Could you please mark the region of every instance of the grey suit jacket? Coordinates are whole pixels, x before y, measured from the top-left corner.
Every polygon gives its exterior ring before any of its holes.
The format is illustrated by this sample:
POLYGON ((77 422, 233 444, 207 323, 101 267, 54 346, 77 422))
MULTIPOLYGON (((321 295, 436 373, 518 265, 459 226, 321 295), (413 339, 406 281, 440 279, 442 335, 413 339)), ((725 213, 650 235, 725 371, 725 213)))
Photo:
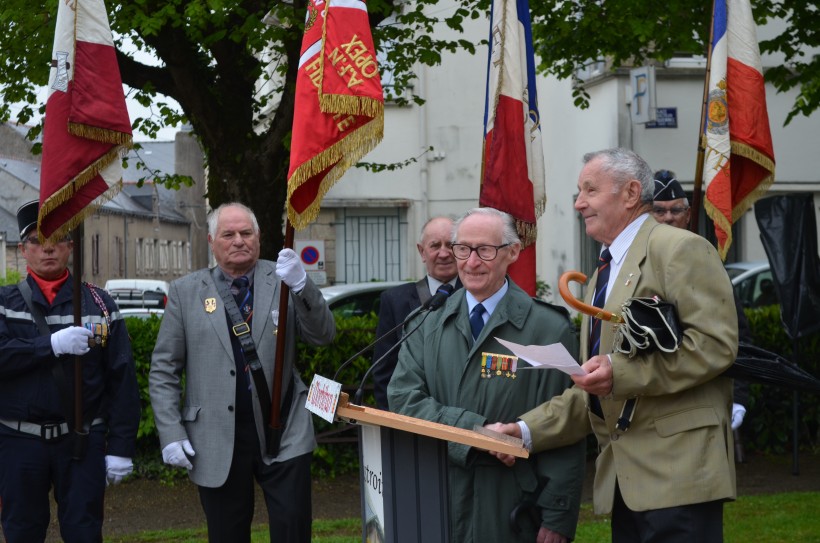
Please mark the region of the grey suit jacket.
MULTIPOLYGON (((604 419, 587 410, 588 395, 576 387, 521 417, 532 431, 534 450, 559 446, 591 430, 596 434, 600 451, 596 464, 594 498, 596 514, 611 512, 617 477, 624 500, 630 509, 639 511, 734 498, 736 486, 730 421, 732 397, 731 380, 719 376, 735 361, 738 330, 732 288, 716 251, 705 239, 681 229, 660 224, 650 217, 641 227, 626 256, 603 309, 618 313, 626 298, 656 296, 675 305, 684 331, 682 346, 674 353, 639 354, 631 359, 620 353, 611 354, 614 387, 610 398, 600 398, 604 419), (626 399, 637 398, 634 417, 626 432, 614 429, 626 399)), ((604 322, 601 331, 601 354, 612 353, 615 326, 604 322)), ((589 317, 583 317, 581 338, 589 337, 589 317)), ((588 341, 581 340, 581 361, 588 359, 588 341)), ((593 289, 589 288, 586 302, 590 303, 593 289)), ((597 277, 593 275, 589 284, 594 285, 597 277)))
MULTIPOLYGON (((220 487, 227 478, 232 459, 235 425, 236 379, 245 377, 236 372, 225 309, 209 269, 202 269, 171 283, 168 300, 153 355, 149 379, 151 401, 162 447, 179 440, 189 439, 195 451, 191 461, 194 467, 189 474, 193 483, 208 487, 220 487), (181 383, 183 372, 185 376, 184 398, 181 383)), ((331 343, 335 334, 335 322, 318 288, 309 279, 300 293, 291 293, 288 315, 282 389, 282 399, 291 381, 294 387, 293 399, 278 457, 263 456, 264 462, 284 461, 312 451, 315 445, 311 415, 304 407, 307 391, 295 366, 295 338, 297 334, 310 344, 318 345, 331 343)), ((271 312, 279 308, 280 283, 275 274, 275 263, 260 259, 254 271, 254 311, 252 334, 268 385, 272 384, 277 335, 271 312)), ((254 413, 260 445, 264 444, 264 427, 255 386, 252 391, 254 413)))

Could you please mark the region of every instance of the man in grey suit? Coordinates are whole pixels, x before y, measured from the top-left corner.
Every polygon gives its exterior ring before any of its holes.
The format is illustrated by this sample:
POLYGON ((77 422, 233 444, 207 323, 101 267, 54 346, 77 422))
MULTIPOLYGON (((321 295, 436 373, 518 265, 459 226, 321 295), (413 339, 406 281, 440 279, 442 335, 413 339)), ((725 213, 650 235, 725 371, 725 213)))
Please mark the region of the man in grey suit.
POLYGON ((453 221, 447 217, 433 217, 425 223, 417 249, 427 271, 426 276, 414 283, 409 283, 385 290, 380 297, 378 325, 376 331, 376 337, 387 336, 376 344, 373 356, 373 361, 377 361, 383 356, 387 356, 373 369, 374 391, 377 408, 388 410, 387 388, 398 361, 398 348, 391 350, 400 340, 404 332, 401 328, 390 333, 394 328, 404 321, 411 312, 429 300, 443 284, 449 284, 456 288, 460 287, 456 262, 451 249, 451 240, 453 221))
POLYGON ((587 154, 578 181, 578 197, 574 206, 584 219, 587 235, 603 244, 599 267, 590 281, 586 302, 610 312, 621 313, 621 305, 631 297, 656 297, 675 305, 682 330, 682 344, 673 352, 639 351, 633 358, 614 349, 614 325, 589 316, 583 318, 581 332, 581 358, 585 375, 572 377, 576 387, 521 416, 518 423, 493 426, 499 430, 531 440, 533 452, 555 447, 594 431, 598 444, 593 504, 597 514, 612 513, 612 543, 672 543, 698 541, 717 543, 723 540, 723 502, 735 498, 736 490, 731 422, 732 381, 720 375, 734 362, 738 343, 738 329, 732 287, 715 248, 699 235, 655 221, 650 215, 653 199, 653 174, 647 163, 631 150, 609 149, 587 154))
POLYGON ((217 264, 216 268, 199 270, 173 282, 153 355, 149 381, 150 394, 165 463, 188 469, 190 479, 197 485, 208 526, 209 542, 233 543, 249 542, 254 498, 253 479, 262 487, 267 505, 271 541, 308 543, 311 535, 311 500, 310 463, 315 444, 311 415, 303 407, 308 393, 294 364, 296 334, 314 346, 329 344, 335 335, 335 322, 317 286, 308 278, 296 254, 290 249, 282 249, 276 262, 260 260, 259 225, 252 211, 243 205, 232 203, 220 206, 208 216, 209 243, 217 264), (286 421, 278 453, 272 457, 266 451, 267 407, 274 372, 280 280, 290 287, 285 354, 283 364, 281 421, 286 421), (249 327, 252 340, 250 346, 242 335, 249 327), (184 396, 182 388, 183 373, 185 378, 184 396))

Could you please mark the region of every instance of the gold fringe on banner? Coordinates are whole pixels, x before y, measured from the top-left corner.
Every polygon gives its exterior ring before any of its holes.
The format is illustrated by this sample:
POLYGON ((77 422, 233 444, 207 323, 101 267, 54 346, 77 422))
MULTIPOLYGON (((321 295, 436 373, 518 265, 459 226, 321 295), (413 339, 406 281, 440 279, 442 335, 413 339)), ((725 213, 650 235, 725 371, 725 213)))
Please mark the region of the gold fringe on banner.
POLYGON ((537 226, 536 224, 519 220, 516 220, 516 229, 522 244, 522 248, 525 248, 534 243, 537 236, 537 226))
POLYGON ((315 220, 319 213, 322 199, 334 184, 345 172, 366 154, 376 147, 383 137, 384 120, 382 115, 378 115, 367 123, 298 167, 288 181, 288 216, 291 223, 296 229, 302 229, 315 220), (331 166, 333 166, 322 180, 315 199, 302 213, 297 213, 290 204, 291 197, 300 186, 313 177, 331 166))
POLYGON ((767 170, 769 174, 762 178, 754 189, 731 209, 731 221, 707 199, 704 199, 704 208, 707 214, 721 230, 727 234, 726 243, 717 249, 721 258, 724 262, 733 239, 732 227, 769 189, 774 182, 775 164, 770 158, 748 145, 740 142, 730 142, 731 153, 732 157, 741 157, 752 161, 767 170))
POLYGON ((725 259, 732 241, 732 232, 731 227, 732 225, 729 221, 708 199, 704 199, 704 208, 707 214, 719 228, 727 234, 727 238, 725 243, 723 246, 717 245, 718 252, 722 261, 725 261, 725 259))
POLYGON ((384 109, 384 105, 382 101, 370 97, 332 94, 324 94, 320 91, 319 96, 320 110, 324 113, 328 113, 332 114, 339 113, 366 116, 374 118, 383 115, 384 109))
POLYGON ((132 146, 132 135, 127 133, 76 123, 68 122, 68 132, 75 136, 95 141, 117 145, 123 145, 129 148, 132 146))
POLYGON ((38 237, 41 243, 54 240, 59 240, 72 230, 89 215, 94 213, 100 206, 114 197, 122 187, 122 179, 116 182, 79 213, 70 219, 47 238, 42 235, 39 226, 45 216, 66 203, 83 187, 92 179, 115 160, 119 160, 126 149, 122 146, 115 146, 80 172, 63 187, 45 201, 41 203, 38 214, 38 237))

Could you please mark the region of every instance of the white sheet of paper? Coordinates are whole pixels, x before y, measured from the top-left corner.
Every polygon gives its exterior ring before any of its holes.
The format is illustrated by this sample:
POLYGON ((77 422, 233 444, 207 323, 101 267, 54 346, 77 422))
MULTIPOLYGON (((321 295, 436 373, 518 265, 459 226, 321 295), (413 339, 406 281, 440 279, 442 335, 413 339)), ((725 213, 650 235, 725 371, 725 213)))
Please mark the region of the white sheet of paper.
POLYGON ((585 375, 585 371, 579 366, 577 362, 562 344, 558 343, 543 346, 537 345, 522 345, 496 337, 495 339, 504 346, 508 348, 514 355, 529 362, 534 367, 528 368, 519 366, 517 370, 526 369, 543 369, 554 368, 570 375, 585 375))

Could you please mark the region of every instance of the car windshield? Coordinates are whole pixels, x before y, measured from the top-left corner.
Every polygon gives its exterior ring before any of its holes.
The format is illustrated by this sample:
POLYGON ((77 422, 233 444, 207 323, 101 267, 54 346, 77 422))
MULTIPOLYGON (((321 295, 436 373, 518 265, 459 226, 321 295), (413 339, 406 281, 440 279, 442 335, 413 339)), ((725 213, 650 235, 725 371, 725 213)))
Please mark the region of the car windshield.
POLYGON ((731 267, 727 267, 726 270, 731 280, 732 279, 733 279, 747 271, 747 270, 741 268, 731 267))

